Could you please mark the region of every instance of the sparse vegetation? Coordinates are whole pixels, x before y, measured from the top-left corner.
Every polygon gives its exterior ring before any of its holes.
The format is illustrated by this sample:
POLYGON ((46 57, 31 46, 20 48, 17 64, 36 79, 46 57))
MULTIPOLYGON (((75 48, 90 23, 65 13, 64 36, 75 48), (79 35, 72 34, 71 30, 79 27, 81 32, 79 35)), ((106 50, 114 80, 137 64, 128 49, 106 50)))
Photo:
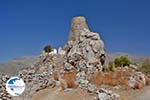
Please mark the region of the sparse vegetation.
POLYGON ((150 60, 146 59, 148 60, 145 60, 143 64, 142 63, 141 71, 147 75, 150 75, 150 60))
POLYGON ((104 66, 102 70, 104 72, 109 72, 109 68, 110 67, 104 66))
POLYGON ((44 51, 48 53, 54 50, 53 49, 51 46, 51 45, 48 45, 44 47, 44 51))
POLYGON ((109 66, 108 64, 109 68, 109 72, 110 71, 114 72, 115 70, 115 66, 114 62, 109 62, 109 66))
POLYGON ((121 56, 120 58, 116 58, 114 61, 115 65, 115 67, 123 67, 128 66, 133 63, 125 56, 121 56))
POLYGON ((122 56, 118 58, 113 59, 115 60, 113 61, 108 63, 108 67, 104 67, 103 70, 103 72, 107 72, 112 71, 113 72, 116 70, 114 69, 118 67, 122 67, 129 66, 131 64, 135 64, 133 63, 125 56, 122 56))
POLYGON ((89 81, 97 85, 98 86, 102 85, 103 84, 113 86, 121 85, 122 86, 127 86, 128 83, 128 79, 131 75, 132 71, 129 69, 126 70, 122 69, 117 69, 113 72, 109 72, 105 73, 103 72, 99 72, 89 76, 89 81))
POLYGON ((55 71, 53 74, 53 76, 54 80, 59 81, 59 77, 58 72, 55 71))
POLYGON ((75 79, 76 81, 76 72, 74 71, 70 72, 67 72, 63 73, 63 75, 62 79, 64 79, 66 83, 68 89, 69 88, 75 88, 76 86, 75 79))

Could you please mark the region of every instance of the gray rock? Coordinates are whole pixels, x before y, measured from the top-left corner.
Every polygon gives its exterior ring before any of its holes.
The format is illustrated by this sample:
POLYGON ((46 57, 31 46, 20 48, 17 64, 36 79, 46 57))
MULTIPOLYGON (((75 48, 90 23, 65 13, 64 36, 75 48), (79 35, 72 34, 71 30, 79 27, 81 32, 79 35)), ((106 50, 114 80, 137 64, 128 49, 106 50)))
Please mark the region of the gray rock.
POLYGON ((66 51, 61 48, 58 49, 58 54, 63 55, 67 54, 66 53, 66 51))
POLYGON ((89 83, 87 88, 88 90, 88 92, 92 92, 92 93, 96 92, 97 88, 94 84, 89 83))
POLYGON ((105 88, 100 88, 98 92, 97 90, 97 96, 98 100, 121 100, 120 95, 112 92, 112 91, 104 89, 105 88))
POLYGON ((136 70, 140 69, 139 68, 138 66, 131 64, 130 63, 129 68, 136 70))
MULTIPOLYGON (((138 84, 142 84, 144 86, 146 85, 146 78, 145 78, 145 75, 142 72, 135 72, 131 75, 131 77, 129 78, 128 85, 130 87, 135 89, 140 87, 137 87, 138 86, 138 84)), ((140 88, 141 88, 141 87, 140 88)))
POLYGON ((111 96, 111 100, 120 100, 120 95, 119 94, 113 93, 111 96))
POLYGON ((64 68, 65 71, 70 71, 75 68, 70 64, 69 63, 65 63, 64 68))
POLYGON ((98 93, 98 100, 110 100, 110 96, 105 93, 98 93))

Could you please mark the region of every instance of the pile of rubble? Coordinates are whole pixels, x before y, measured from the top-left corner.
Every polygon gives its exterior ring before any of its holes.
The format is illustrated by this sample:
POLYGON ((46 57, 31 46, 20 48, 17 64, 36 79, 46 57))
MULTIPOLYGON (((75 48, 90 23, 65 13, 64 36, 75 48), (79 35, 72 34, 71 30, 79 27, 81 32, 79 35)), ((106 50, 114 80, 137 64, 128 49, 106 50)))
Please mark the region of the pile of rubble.
POLYGON ((1 75, 0 78, 0 100, 11 100, 11 96, 10 95, 6 90, 6 83, 7 81, 10 77, 6 75, 1 75))
POLYGON ((141 72, 134 72, 129 79, 128 83, 129 87, 130 87, 134 89, 140 89, 144 87, 145 85, 146 87, 146 79, 145 75, 141 72))
POLYGON ((51 75, 52 74, 46 73, 39 74, 37 73, 33 73, 36 71, 32 70, 33 71, 29 70, 25 70, 25 69, 21 71, 20 71, 18 76, 23 79, 26 84, 30 83, 35 84, 36 84, 35 91, 37 91, 41 89, 43 89, 53 84, 54 81, 51 75))
POLYGON ((112 91, 104 89, 105 88, 100 88, 97 92, 98 96, 97 94, 98 98, 98 100, 121 100, 120 95, 117 94, 112 92, 112 91))
POLYGON ((51 74, 46 72, 41 73, 35 72, 37 71, 35 66, 33 66, 27 69, 22 69, 24 70, 19 71, 18 77, 22 78, 24 81, 26 85, 26 88, 24 92, 21 96, 17 97, 13 97, 13 100, 30 100, 35 92, 37 92, 50 86, 54 86, 54 82, 55 82, 51 74))
POLYGON ((96 33, 90 32, 90 31, 87 26, 86 21, 84 17, 75 17, 74 19, 73 17, 70 35, 68 43, 64 46, 63 51, 65 52, 65 56, 66 58, 64 63, 66 64, 64 65, 68 65, 70 66, 65 66, 65 69, 69 71, 69 70, 76 69, 78 70, 76 71, 84 71, 88 74, 89 73, 93 73, 97 71, 101 71, 103 67, 105 60, 105 55, 104 44, 100 37, 98 33, 96 33))

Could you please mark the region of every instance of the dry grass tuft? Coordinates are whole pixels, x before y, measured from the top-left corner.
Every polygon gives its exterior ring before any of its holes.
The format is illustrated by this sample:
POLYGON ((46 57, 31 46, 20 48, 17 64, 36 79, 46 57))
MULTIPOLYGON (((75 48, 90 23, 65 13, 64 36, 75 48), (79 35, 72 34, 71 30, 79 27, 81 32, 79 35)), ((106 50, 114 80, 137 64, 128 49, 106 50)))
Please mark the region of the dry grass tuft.
MULTIPOLYGON (((65 82, 62 83, 67 85, 67 88, 75 88, 76 86, 76 82, 75 84, 76 78, 76 72, 75 71, 72 71, 68 72, 64 72, 62 78, 65 82)), ((63 85, 62 87, 64 87, 63 85)))
POLYGON ((57 72, 54 72, 53 75, 54 80, 59 81, 59 76, 57 72))
POLYGON ((150 78, 148 77, 146 77, 146 85, 150 85, 150 78))

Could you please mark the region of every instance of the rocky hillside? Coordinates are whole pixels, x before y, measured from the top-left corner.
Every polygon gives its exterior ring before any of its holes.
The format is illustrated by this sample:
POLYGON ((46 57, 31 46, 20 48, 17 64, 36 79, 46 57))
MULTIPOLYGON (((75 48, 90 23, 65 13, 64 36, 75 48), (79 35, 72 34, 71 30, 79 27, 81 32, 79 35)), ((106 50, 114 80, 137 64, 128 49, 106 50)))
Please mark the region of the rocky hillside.
POLYGON ((36 56, 34 57, 33 55, 32 57, 28 57, 18 58, 12 60, 6 63, 0 64, 0 74, 4 73, 2 74, 12 75, 10 76, 14 75, 17 75, 20 69, 21 70, 23 68, 24 68, 28 67, 32 65, 36 62, 37 58, 36 56))

